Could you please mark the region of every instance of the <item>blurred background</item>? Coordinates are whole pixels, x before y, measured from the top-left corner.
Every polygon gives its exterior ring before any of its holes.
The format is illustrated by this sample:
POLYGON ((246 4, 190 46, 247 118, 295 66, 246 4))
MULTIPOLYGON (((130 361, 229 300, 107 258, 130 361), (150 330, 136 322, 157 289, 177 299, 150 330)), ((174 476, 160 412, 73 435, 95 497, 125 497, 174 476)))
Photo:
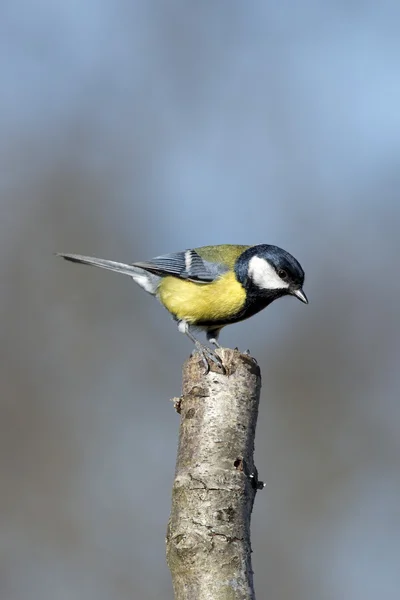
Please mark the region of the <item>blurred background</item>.
POLYGON ((172 600, 172 588, 163 553, 180 421, 169 400, 180 393, 181 367, 192 347, 159 305, 126 277, 65 263, 52 254, 57 251, 82 253, 128 262, 201 245, 223 243, 275 243, 293 253, 305 268, 309 307, 288 297, 248 321, 222 331, 222 344, 250 349, 262 368, 263 385, 256 445, 256 465, 267 486, 257 497, 252 522, 253 562, 258 600, 393 599, 398 597, 400 515, 399 284, 400 149, 399 2, 324 2, 214 2, 91 0, 84 2, 5 0, 0 4, 0 268, 1 272, 0 483, 0 599, 172 600))

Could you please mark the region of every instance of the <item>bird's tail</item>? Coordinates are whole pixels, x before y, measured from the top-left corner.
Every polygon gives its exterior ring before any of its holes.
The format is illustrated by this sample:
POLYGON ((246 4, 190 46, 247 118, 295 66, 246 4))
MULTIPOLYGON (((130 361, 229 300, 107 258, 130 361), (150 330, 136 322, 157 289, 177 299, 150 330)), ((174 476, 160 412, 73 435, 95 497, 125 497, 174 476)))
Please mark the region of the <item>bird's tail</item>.
POLYGON ((106 269, 112 271, 130 276, 146 291, 152 294, 155 294, 161 278, 144 270, 144 269, 131 264, 122 263, 109 260, 75 254, 56 253, 56 255, 61 257, 68 261, 106 269))

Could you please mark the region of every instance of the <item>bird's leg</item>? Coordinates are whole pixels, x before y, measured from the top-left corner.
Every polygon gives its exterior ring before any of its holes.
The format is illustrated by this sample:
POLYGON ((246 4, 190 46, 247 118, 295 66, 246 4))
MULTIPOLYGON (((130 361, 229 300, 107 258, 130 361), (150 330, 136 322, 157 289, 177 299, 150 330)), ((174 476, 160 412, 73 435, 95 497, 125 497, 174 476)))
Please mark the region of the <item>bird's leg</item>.
POLYGON ((225 373, 225 369, 220 358, 209 348, 196 339, 190 330, 189 325, 186 321, 178 321, 178 327, 179 331, 187 335, 194 344, 196 349, 199 353, 202 359, 205 368, 205 372, 208 373, 210 369, 209 360, 215 364, 225 373))
POLYGON ((211 330, 207 330, 206 335, 208 342, 218 348, 222 348, 218 341, 219 333, 220 333, 220 329, 215 329, 211 330))

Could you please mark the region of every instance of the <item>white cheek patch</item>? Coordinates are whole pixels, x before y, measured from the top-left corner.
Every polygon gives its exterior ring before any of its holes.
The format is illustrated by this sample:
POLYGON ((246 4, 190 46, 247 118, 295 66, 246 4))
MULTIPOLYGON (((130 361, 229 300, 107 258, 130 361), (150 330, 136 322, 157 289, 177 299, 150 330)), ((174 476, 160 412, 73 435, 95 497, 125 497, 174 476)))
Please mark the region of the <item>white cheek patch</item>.
POLYGON ((264 259, 254 255, 249 262, 248 273, 255 285, 262 289, 284 289, 289 287, 289 284, 280 278, 272 266, 264 259))

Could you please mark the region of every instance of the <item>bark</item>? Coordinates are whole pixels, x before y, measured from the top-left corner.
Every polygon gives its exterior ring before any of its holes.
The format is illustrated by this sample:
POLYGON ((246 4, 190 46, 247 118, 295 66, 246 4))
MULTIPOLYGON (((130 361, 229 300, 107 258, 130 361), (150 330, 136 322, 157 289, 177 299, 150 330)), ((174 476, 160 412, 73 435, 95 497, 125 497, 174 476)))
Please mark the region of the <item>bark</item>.
POLYGON ((251 562, 250 520, 256 491, 264 486, 258 482, 254 461, 254 442, 261 383, 259 368, 252 358, 233 350, 221 349, 219 353, 227 370, 226 375, 213 371, 204 374, 204 366, 196 354, 185 363, 183 370, 183 393, 176 407, 181 416, 178 453, 172 499, 172 506, 167 535, 167 560, 172 576, 175 600, 255 600, 251 562))

